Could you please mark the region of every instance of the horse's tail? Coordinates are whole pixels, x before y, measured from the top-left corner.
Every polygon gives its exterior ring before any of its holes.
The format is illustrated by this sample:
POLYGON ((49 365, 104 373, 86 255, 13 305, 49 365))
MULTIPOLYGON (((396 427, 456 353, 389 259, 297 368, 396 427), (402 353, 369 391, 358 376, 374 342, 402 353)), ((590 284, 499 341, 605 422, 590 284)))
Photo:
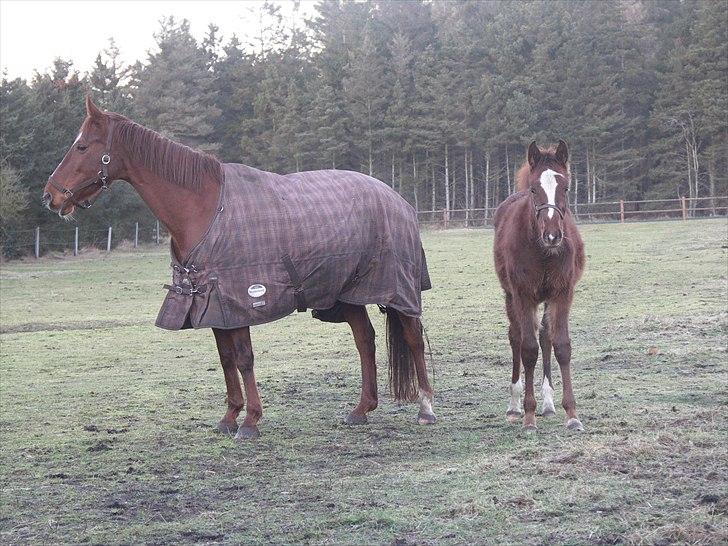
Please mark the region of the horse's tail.
POLYGON ((386 339, 388 351, 389 367, 389 383, 391 392, 396 401, 415 401, 418 396, 418 385, 414 359, 410 349, 405 340, 402 323, 395 309, 388 307, 381 310, 386 313, 387 331, 386 339))

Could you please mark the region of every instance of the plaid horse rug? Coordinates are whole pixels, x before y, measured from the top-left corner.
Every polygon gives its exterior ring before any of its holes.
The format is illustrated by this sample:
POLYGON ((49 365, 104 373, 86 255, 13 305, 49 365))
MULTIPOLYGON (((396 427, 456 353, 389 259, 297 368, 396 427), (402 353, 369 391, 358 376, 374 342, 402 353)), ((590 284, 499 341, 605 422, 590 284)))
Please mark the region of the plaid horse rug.
POLYGON ((347 171, 317 171, 280 175, 237 164, 223 164, 224 176, 217 212, 200 242, 180 262, 172 249, 172 282, 155 323, 159 327, 172 330, 210 327, 228 329, 260 324, 276 320, 298 310, 313 309, 313 317, 332 322, 344 322, 339 302, 354 304, 377 304, 395 309, 410 317, 421 315, 421 291, 432 288, 421 243, 415 211, 404 199, 383 182, 359 173, 347 171))

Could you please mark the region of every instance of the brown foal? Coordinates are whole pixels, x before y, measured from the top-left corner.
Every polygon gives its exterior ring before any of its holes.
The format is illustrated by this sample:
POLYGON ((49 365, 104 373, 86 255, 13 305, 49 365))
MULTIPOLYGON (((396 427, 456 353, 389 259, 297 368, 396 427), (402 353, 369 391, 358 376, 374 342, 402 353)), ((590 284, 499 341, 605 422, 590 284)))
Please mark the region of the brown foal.
POLYGON ((534 373, 540 345, 543 359, 542 416, 555 415, 551 372, 551 358, 552 348, 560 368, 563 387, 562 405, 567 414, 566 427, 572 430, 584 430, 577 416, 570 369, 572 349, 568 321, 575 286, 582 274, 585 262, 583 243, 569 209, 567 194, 569 183, 568 150, 565 142, 561 140, 555 149, 541 150, 534 141, 528 148, 527 160, 517 174, 518 192, 508 197, 498 208, 494 218, 495 230, 494 253, 496 271, 505 293, 506 310, 510 325, 508 334, 512 352, 511 397, 507 412, 508 420, 523 419, 523 428, 530 430, 536 429, 534 382, 534 373), (543 317, 539 328, 537 310, 540 303, 544 303, 543 317), (525 396, 521 402, 524 388, 520 373, 523 366, 525 377, 525 396))

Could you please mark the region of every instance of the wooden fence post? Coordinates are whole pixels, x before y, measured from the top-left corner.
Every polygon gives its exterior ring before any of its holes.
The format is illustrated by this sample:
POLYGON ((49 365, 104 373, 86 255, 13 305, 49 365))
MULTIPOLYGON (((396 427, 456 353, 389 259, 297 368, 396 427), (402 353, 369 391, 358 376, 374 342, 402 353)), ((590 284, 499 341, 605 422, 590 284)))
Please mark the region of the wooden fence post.
POLYGON ((110 225, 108 229, 107 242, 107 252, 110 252, 111 248, 112 231, 112 227, 110 225))
POLYGON ((40 247, 40 228, 36 226, 35 239, 35 257, 39 259, 40 247))
POLYGON ((157 219, 156 224, 156 244, 159 244, 160 240, 159 229, 159 222, 157 219))
POLYGON ((79 227, 77 226, 75 227, 74 246, 74 251, 73 255, 76 256, 78 255, 78 251, 79 233, 79 227))
POLYGON ((620 199, 620 222, 624 224, 625 218, 624 201, 620 199))
POLYGON ((134 244, 134 248, 137 248, 138 246, 138 239, 139 225, 137 221, 135 224, 135 233, 134 244))
POLYGON ((682 216, 683 220, 687 220, 687 213, 686 200, 685 196, 681 196, 682 216))

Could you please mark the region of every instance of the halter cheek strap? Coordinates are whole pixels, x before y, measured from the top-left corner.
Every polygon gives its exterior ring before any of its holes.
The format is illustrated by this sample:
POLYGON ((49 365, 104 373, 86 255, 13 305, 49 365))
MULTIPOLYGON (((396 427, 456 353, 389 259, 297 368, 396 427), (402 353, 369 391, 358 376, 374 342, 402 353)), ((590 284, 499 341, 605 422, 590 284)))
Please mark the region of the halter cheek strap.
POLYGON ((79 201, 76 199, 74 194, 81 192, 93 186, 99 186, 100 190, 104 190, 108 189, 109 179, 108 167, 111 160, 110 149, 113 132, 113 121, 109 121, 107 140, 105 149, 106 151, 101 157, 100 161, 101 165, 101 169, 94 178, 90 178, 71 190, 63 186, 57 185, 51 176, 48 183, 54 188, 66 196, 66 198, 58 210, 59 216, 69 202, 74 205, 84 209, 89 209, 94 202, 89 200, 79 201))

